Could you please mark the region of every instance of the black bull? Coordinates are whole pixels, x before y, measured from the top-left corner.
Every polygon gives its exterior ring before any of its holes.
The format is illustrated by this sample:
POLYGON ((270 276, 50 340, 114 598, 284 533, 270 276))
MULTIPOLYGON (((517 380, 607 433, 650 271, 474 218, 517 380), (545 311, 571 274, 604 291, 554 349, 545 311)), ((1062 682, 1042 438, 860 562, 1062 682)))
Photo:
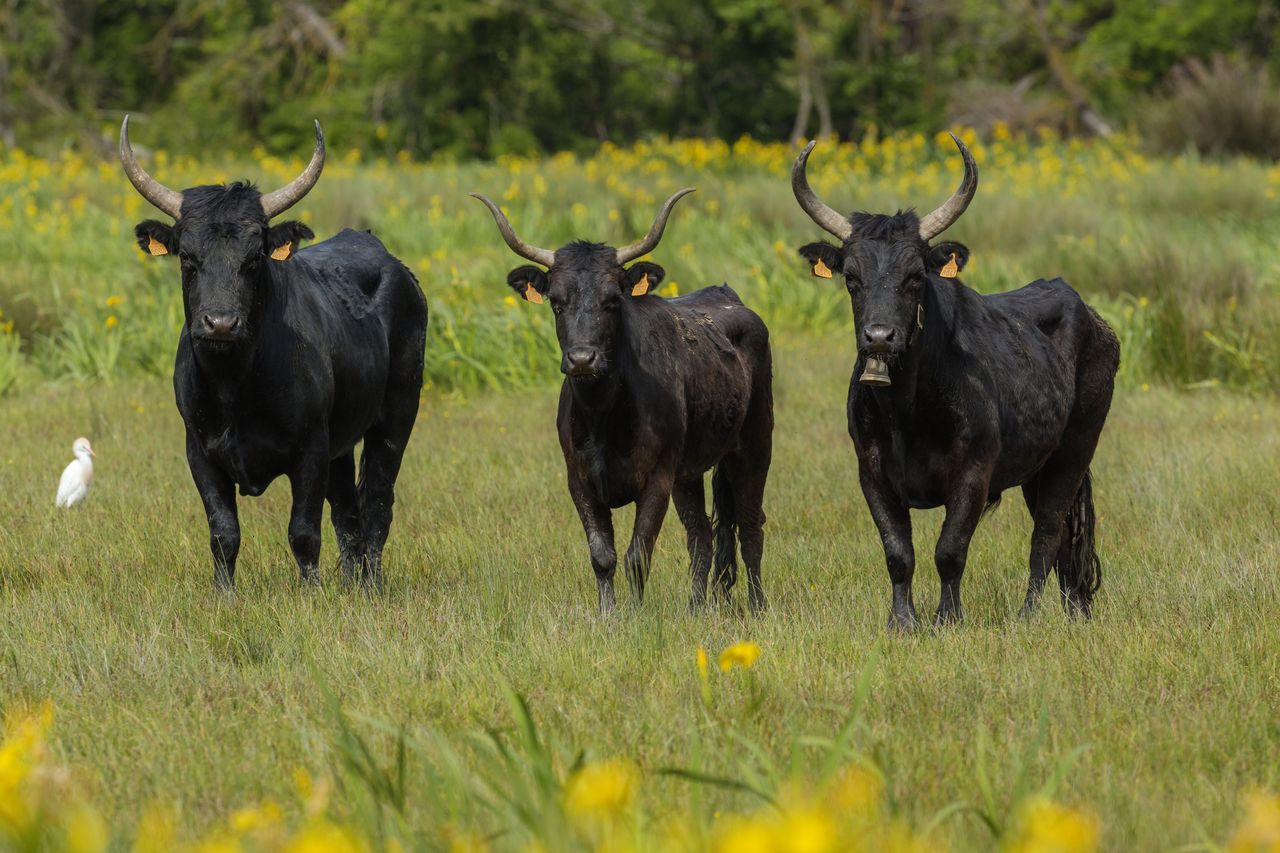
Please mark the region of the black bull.
POLYGON ((250 185, 201 186, 179 192, 159 184, 139 167, 128 144, 127 117, 121 133, 121 154, 127 175, 143 197, 176 220, 172 226, 150 219, 135 228, 140 248, 154 255, 174 254, 181 262, 185 323, 179 339, 174 375, 176 401, 185 424, 188 465, 207 512, 217 585, 232 587, 240 541, 235 491, 256 496, 281 474, 290 478, 293 499, 288 538, 304 581, 317 581, 323 504, 327 498, 340 549, 343 579, 381 586, 381 557, 391 522, 395 482, 418 409, 427 318, 426 303, 413 275, 369 233, 344 230, 329 240, 298 251, 297 243, 314 235, 299 222, 271 225, 269 220, 301 199, 318 180, 324 158, 323 138, 317 123, 315 154, 305 172, 286 187, 264 195, 250 185), (364 440, 357 482, 354 446, 364 440))
POLYGON ((1110 406, 1120 347, 1114 332, 1063 279, 1039 280, 1013 292, 984 296, 966 287, 955 277, 969 253, 957 242, 930 246, 930 241, 957 220, 977 190, 977 167, 964 145, 956 139, 965 162, 965 179, 950 200, 922 219, 909 212, 888 216, 858 214, 846 218, 820 201, 808 186, 805 169, 812 144, 796 159, 792 185, 799 203, 816 223, 842 240, 840 247, 814 242, 799 249, 818 276, 844 278, 852 299, 858 355, 848 395, 848 427, 858 456, 860 485, 882 539, 893 592, 890 626, 910 630, 917 622, 911 588, 915 562, 909 510, 944 506, 947 514, 934 553, 941 586, 937 622, 961 619, 960 586, 971 538, 985 508, 993 505, 1005 489, 1020 485, 1034 523, 1024 615, 1035 611, 1051 566, 1056 572, 1067 612, 1088 614, 1102 576, 1094 541, 1094 512, 1089 467, 1110 406))
POLYGON ((771 456, 772 425, 771 356, 766 325, 726 286, 710 287, 680 298, 665 299, 652 293, 665 275, 660 265, 644 262, 623 266, 655 248, 671 209, 687 189, 667 200, 645 239, 620 249, 593 243, 573 242, 553 252, 523 242, 494 203, 484 198, 510 248, 541 266, 522 266, 510 272, 508 283, 528 301, 552 303, 565 376, 560 396, 557 424, 570 493, 585 531, 602 611, 615 607, 613 580, 617 563, 611 509, 635 502, 635 526, 625 561, 626 575, 637 601, 642 598, 654 545, 671 500, 688 534, 693 606, 703 603, 713 562, 715 594, 725 600, 736 579, 736 550, 739 543, 747 570, 749 604, 757 611, 766 605, 761 579, 764 515, 762 502, 771 456), (714 523, 707 517, 703 476, 713 465, 712 492, 714 523))

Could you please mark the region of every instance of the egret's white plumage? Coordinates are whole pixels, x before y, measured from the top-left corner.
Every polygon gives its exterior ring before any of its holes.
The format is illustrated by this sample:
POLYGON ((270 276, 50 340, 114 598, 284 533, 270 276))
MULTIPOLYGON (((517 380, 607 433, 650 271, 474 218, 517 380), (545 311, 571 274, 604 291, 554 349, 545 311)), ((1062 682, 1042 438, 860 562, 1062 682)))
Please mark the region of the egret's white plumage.
POLYGON ((75 440, 72 450, 75 458, 64 470, 60 479, 55 502, 58 508, 67 508, 77 506, 86 500, 93 477, 93 459, 96 455, 92 449, 88 439, 82 437, 75 440))

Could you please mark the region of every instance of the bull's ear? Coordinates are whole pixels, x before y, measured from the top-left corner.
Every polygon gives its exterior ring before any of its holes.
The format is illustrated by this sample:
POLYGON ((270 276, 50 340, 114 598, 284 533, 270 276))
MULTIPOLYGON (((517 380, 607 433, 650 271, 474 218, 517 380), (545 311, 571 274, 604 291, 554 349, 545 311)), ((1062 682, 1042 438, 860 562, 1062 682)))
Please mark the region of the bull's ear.
POLYGON ((802 246, 797 252, 810 263, 812 275, 822 278, 831 279, 842 267, 842 258, 840 249, 826 242, 817 242, 802 246))
POLYGON ((952 241, 945 241, 930 247, 927 259, 928 270, 935 273, 944 278, 956 278, 961 270, 963 270, 969 258, 969 250, 965 245, 952 241))
POLYGON ((156 256, 176 253, 177 248, 172 227, 155 220, 147 220, 138 224, 135 228, 135 235, 137 243, 142 250, 151 255, 156 256))
POLYGON ((276 225, 270 228, 267 238, 268 253, 273 260, 282 261, 289 259, 298 248, 302 241, 314 238, 314 232, 306 225, 297 221, 288 221, 276 225))
POLYGON ((507 280, 508 284, 526 300, 535 304, 542 304, 548 285, 547 274, 541 269, 531 265, 525 265, 512 270, 508 275, 507 280))
POLYGON ((625 287, 631 296, 642 296, 656 289, 665 276, 665 270, 659 265, 648 262, 640 262, 633 265, 626 270, 624 278, 625 287))

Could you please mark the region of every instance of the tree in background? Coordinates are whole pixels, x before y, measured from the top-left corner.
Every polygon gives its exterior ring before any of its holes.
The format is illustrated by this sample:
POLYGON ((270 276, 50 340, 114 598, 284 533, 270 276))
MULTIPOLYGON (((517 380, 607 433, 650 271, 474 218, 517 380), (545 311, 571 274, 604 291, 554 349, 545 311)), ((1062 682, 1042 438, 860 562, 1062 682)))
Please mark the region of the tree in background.
POLYGON ((150 144, 183 151, 263 146, 272 151, 295 151, 300 125, 315 114, 348 145, 369 154, 459 158, 593 147, 603 140, 623 142, 658 134, 785 139, 830 132, 855 137, 874 129, 936 130, 957 119, 977 124, 1055 125, 1071 133, 1131 125, 1138 103, 1163 92, 1164 81, 1186 61, 1227 52, 1254 69, 1269 60, 1280 17, 1275 0, 788 0, 430 0, 413 4, 392 0, 0 0, 0 143, 31 148, 110 146, 123 112, 136 113, 150 144))

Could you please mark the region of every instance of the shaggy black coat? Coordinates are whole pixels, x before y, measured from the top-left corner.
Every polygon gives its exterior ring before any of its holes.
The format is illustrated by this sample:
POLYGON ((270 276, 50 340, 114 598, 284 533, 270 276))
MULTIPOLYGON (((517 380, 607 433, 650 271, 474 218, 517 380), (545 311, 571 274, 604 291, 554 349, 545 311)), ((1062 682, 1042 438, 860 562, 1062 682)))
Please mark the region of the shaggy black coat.
POLYGON ((602 611, 615 606, 613 579, 617 563, 611 509, 635 502, 635 527, 625 561, 626 576, 637 599, 642 598, 654 545, 671 499, 688 534, 693 606, 704 602, 713 561, 716 594, 726 599, 736 579, 736 544, 740 544, 748 575, 749 603, 758 610, 766 605, 759 571, 763 549, 763 495, 771 457, 772 426, 771 357, 767 327, 726 284, 668 300, 653 293, 665 275, 659 265, 643 262, 624 269, 616 262, 614 249, 599 244, 572 243, 557 251, 550 271, 527 265, 511 272, 509 283, 528 299, 530 287, 552 304, 565 376, 560 395, 557 426, 567 472, 569 490, 585 530, 602 611), (712 468, 714 526, 706 511, 703 475, 712 468))
POLYGON ((344 230, 329 240, 297 251, 297 243, 314 235, 306 226, 292 221, 271 227, 263 214, 258 190, 244 183, 185 190, 181 216, 172 227, 151 219, 136 226, 137 243, 152 254, 176 254, 181 260, 185 323, 179 339, 174 374, 176 402, 185 424, 188 465, 207 512, 217 585, 232 588, 240 540, 235 492, 256 497, 278 476, 288 476, 294 493, 288 538, 304 580, 317 580, 323 503, 327 499, 340 548, 343 579, 381 585, 381 556, 391 522, 395 480, 417 415, 428 309, 415 277, 370 233, 344 230), (357 485, 354 447, 364 440, 357 485))
POLYGON ((1050 567, 1057 570, 1065 608, 1087 613, 1100 582, 1100 567, 1093 541, 1093 506, 1089 466, 1111 402, 1120 349, 1114 332, 1063 279, 1039 280, 1010 293, 983 295, 938 272, 952 259, 957 272, 968 260, 968 249, 951 241, 931 247, 919 237, 919 219, 909 211, 892 216, 853 215, 854 234, 840 247, 820 242, 800 248, 801 255, 844 278, 853 304, 858 351, 847 401, 848 424, 859 462, 859 481, 883 542, 893 593, 891 626, 910 629, 917 623, 911 591, 914 561, 909 510, 945 506, 947 515, 934 553, 942 591, 936 618, 941 621, 961 619, 960 586, 970 540, 982 513, 1008 488, 1021 486, 1034 522, 1025 613, 1035 609, 1050 567), (887 361, 891 384, 881 388, 859 383, 870 357, 887 361))

